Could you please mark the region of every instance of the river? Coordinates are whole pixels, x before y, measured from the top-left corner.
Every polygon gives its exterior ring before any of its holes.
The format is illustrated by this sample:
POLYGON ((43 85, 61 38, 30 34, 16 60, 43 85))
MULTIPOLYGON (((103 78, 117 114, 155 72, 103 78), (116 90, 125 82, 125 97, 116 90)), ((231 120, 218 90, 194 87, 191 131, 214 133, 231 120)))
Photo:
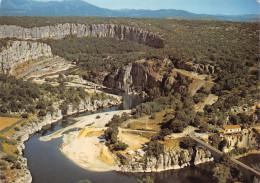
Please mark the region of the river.
MULTIPOLYGON (((28 159, 28 167, 32 175, 33 183, 74 183, 81 180, 87 179, 94 183, 136 183, 138 178, 140 179, 149 175, 154 178, 155 182, 162 183, 202 183, 215 182, 211 172, 214 166, 214 162, 204 164, 193 167, 188 167, 178 170, 173 170, 157 173, 125 173, 112 171, 110 172, 94 172, 83 169, 75 164, 63 155, 59 149, 62 142, 62 138, 55 139, 45 142, 39 140, 40 137, 50 134, 73 123, 73 117, 87 115, 91 113, 83 113, 78 115, 74 115, 61 120, 56 123, 46 127, 39 132, 34 134, 30 138, 25 144, 24 156, 28 159)), ((120 106, 107 109, 102 109, 95 112, 98 113, 117 110, 132 109, 132 108, 144 101, 140 97, 134 96, 119 92, 116 93, 119 94, 123 97, 123 102, 120 106)))

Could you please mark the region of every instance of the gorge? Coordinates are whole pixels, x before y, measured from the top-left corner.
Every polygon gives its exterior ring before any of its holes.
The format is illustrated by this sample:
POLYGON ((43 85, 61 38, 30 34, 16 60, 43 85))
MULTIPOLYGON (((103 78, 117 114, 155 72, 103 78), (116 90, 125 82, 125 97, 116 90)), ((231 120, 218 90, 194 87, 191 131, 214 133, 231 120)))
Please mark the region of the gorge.
POLYGON ((5 175, 0 178, 16 182, 56 182, 77 181, 88 179, 95 182, 114 181, 118 179, 124 182, 135 182, 149 175, 156 181, 169 182, 173 179, 182 182, 213 182, 221 176, 211 176, 219 173, 228 172, 227 180, 245 181, 249 182, 253 180, 253 175, 238 171, 237 167, 223 166, 224 162, 213 161, 213 153, 195 143, 189 136, 190 130, 206 143, 231 156, 259 151, 260 130, 259 125, 260 106, 257 97, 257 69, 256 41, 258 37, 256 24, 203 21, 186 21, 159 19, 154 20, 146 18, 135 19, 119 18, 94 18, 87 19, 78 17, 46 18, 36 17, 32 22, 20 21, 13 17, 4 17, 8 25, 0 25, 0 116, 8 116, 8 120, 14 117, 21 120, 0 131, 1 150, 0 161, 1 169, 5 169, 5 175), (61 150, 66 146, 65 150, 71 154, 76 153, 81 163, 88 165, 88 156, 84 156, 79 152, 86 147, 96 149, 93 153, 97 158, 109 161, 109 154, 113 154, 118 169, 109 169, 119 171, 95 172, 83 169, 61 150), (237 134, 223 134, 223 125, 240 125, 242 130, 237 134), (85 115, 86 121, 81 126, 73 125, 78 123, 77 115, 85 115), (104 120, 110 111, 122 112, 122 115, 115 115, 108 121, 104 120), (43 142, 39 140, 59 134, 64 137, 43 142), (99 120, 103 122, 101 126, 92 125, 99 120), (95 113, 88 122, 87 118, 90 113, 95 113), (77 114, 85 111, 89 113, 77 114), (86 141, 92 137, 93 141, 86 141))

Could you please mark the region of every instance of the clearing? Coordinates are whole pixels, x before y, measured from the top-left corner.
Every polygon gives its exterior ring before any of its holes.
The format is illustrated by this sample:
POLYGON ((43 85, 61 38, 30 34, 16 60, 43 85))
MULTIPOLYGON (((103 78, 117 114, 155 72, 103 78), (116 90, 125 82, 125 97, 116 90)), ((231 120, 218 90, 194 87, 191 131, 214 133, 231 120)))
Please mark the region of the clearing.
POLYGON ((136 130, 154 131, 159 132, 161 128, 161 124, 164 123, 164 115, 167 113, 171 113, 173 112, 172 108, 171 110, 166 110, 159 112, 155 113, 155 118, 153 119, 150 118, 150 114, 149 116, 144 116, 137 119, 130 119, 125 122, 121 125, 122 128, 136 130))
POLYGON ((5 128, 10 126, 16 123, 22 119, 16 118, 2 117, 0 117, 0 130, 6 129, 5 128))

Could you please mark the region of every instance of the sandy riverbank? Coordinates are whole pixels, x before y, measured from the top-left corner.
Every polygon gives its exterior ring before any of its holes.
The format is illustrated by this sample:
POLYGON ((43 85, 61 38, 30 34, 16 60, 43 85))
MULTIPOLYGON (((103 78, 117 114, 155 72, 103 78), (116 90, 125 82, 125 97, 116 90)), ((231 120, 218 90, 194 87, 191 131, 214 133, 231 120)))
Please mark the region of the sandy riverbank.
POLYGON ((59 130, 54 133, 51 134, 40 138, 41 141, 48 141, 52 139, 62 137, 64 132, 74 129, 78 129, 76 128, 82 129, 86 127, 86 126, 90 126, 94 127, 99 128, 105 127, 109 120, 111 120, 114 115, 120 115, 125 112, 130 113, 130 110, 126 110, 122 111, 116 111, 100 113, 90 115, 81 117, 74 118, 77 122, 65 128, 59 130), (98 116, 100 117, 97 117, 98 116))
POLYGON ((77 122, 69 127, 62 129, 52 134, 40 139, 44 141, 50 140, 54 138, 63 137, 63 143, 60 148, 63 154, 76 164, 81 167, 93 171, 105 171, 118 170, 118 163, 114 154, 110 152, 108 148, 102 142, 101 144, 98 136, 104 134, 104 130, 106 129, 105 125, 111 120, 114 115, 120 115, 125 112, 130 113, 130 110, 126 110, 122 111, 115 111, 95 114, 76 118, 75 119, 77 122), (80 129, 65 134, 66 131, 77 128, 80 129))

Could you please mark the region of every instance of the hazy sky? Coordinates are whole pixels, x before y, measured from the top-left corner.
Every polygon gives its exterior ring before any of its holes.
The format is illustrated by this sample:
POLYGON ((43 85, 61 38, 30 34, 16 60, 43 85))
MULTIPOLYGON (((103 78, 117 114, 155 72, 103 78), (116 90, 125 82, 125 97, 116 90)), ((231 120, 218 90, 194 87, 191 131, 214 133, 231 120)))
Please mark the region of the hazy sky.
MULTIPOLYGON (((178 9, 185 10, 196 13, 217 14, 256 14, 260 13, 260 4, 258 3, 260 0, 85 0, 85 1, 97 6, 104 8, 115 9, 126 9, 124 8, 131 9, 178 9)), ((39 0, 42 1, 51 1, 49 0, 39 0)))

